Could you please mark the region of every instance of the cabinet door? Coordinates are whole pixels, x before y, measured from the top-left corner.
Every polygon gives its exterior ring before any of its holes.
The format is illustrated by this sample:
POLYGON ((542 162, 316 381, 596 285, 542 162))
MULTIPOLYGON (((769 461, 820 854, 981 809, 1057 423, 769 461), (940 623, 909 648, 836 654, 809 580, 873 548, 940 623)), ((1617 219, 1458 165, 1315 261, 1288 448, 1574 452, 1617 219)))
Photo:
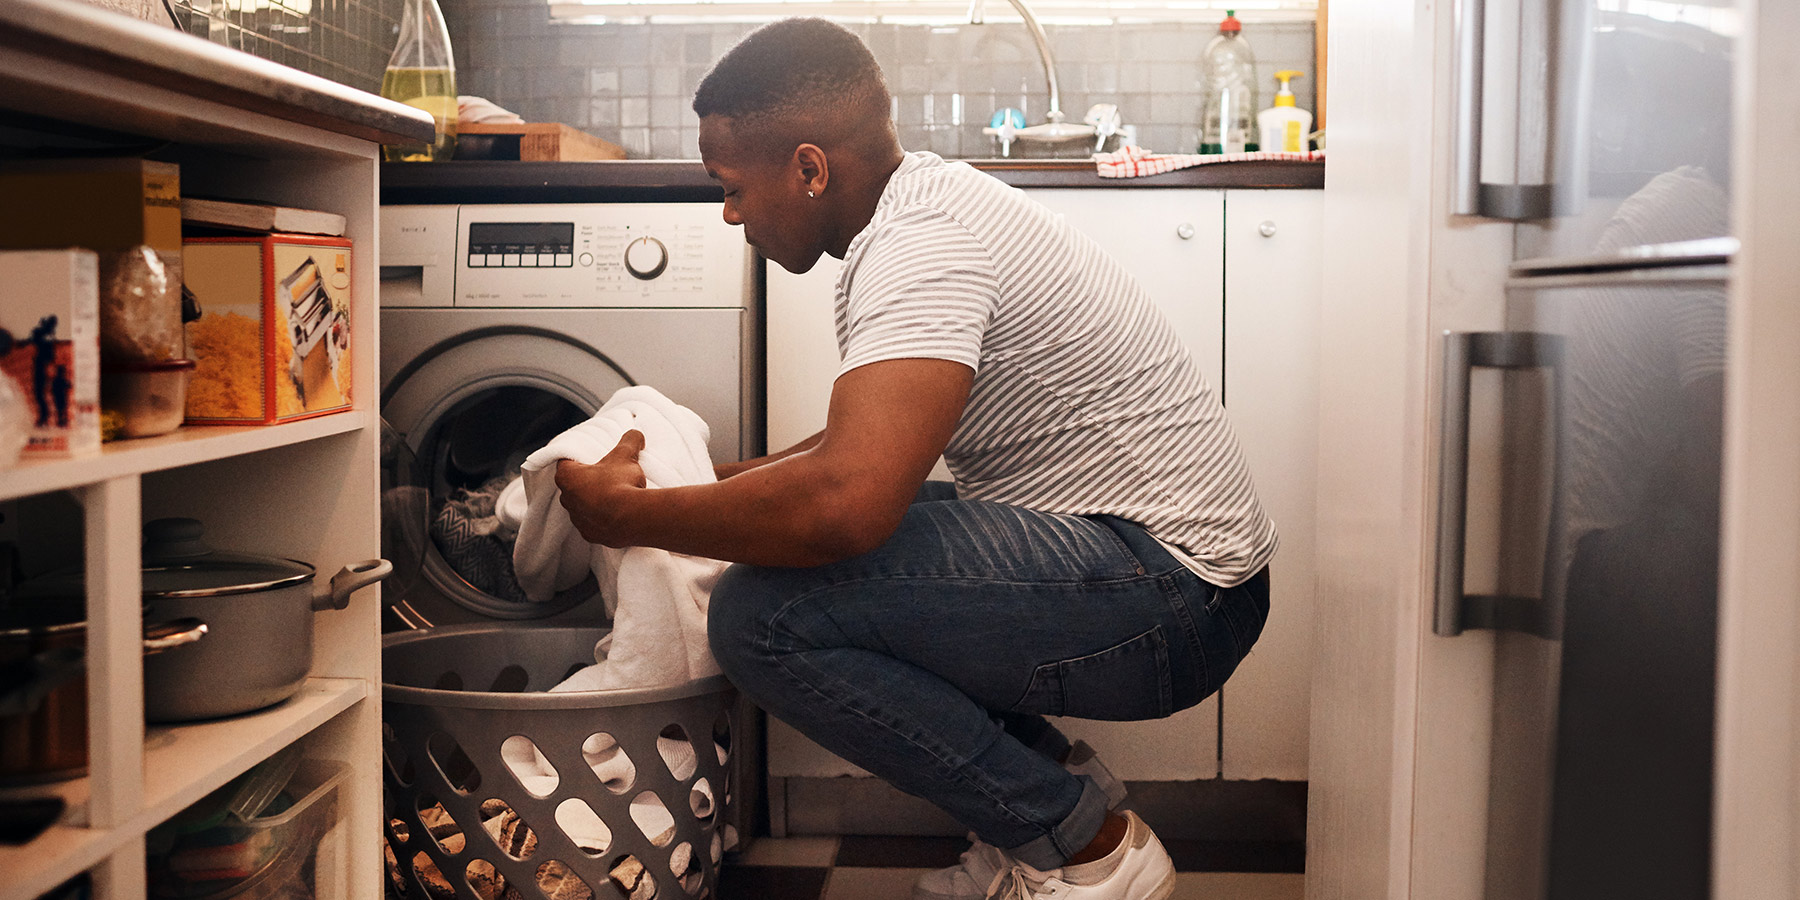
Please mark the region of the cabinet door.
POLYGON ((1271 567, 1271 613, 1260 640, 1222 691, 1221 775, 1228 779, 1306 779, 1314 584, 1314 539, 1318 403, 1318 323, 1321 289, 1320 191, 1230 191, 1225 198, 1225 401, 1250 467, 1259 498, 1278 529, 1281 545, 1271 567))
POLYGON ((824 256, 806 275, 795 275, 773 263, 766 264, 766 449, 776 453, 816 433, 824 427, 833 381, 840 362, 835 333, 833 302, 834 287, 843 262, 824 256))

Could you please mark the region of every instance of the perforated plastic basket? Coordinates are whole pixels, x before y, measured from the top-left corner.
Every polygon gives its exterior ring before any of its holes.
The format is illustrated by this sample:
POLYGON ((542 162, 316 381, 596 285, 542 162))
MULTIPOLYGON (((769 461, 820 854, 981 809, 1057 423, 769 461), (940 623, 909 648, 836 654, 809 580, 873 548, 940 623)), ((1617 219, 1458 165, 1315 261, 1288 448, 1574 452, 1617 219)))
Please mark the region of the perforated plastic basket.
POLYGON ((722 676, 664 689, 558 693, 544 692, 593 660, 593 647, 605 630, 482 624, 395 633, 383 639, 386 834, 391 894, 411 900, 539 900, 643 900, 716 897, 718 862, 734 835, 724 833, 735 786, 727 782, 736 719, 734 690, 722 676))

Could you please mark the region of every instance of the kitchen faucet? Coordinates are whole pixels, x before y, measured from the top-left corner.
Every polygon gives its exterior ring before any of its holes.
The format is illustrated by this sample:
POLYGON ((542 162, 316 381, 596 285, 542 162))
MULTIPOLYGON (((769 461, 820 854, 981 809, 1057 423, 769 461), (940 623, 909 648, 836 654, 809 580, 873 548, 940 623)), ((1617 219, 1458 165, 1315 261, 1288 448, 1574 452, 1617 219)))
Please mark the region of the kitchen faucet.
MULTIPOLYGON (((1008 0, 1019 13, 1034 42, 1045 72, 1049 94, 1049 104, 1046 118, 1049 123, 1059 123, 1066 117, 1060 108, 1060 92, 1053 58, 1046 34, 1030 9, 1023 0, 1008 0)), ((985 0, 971 0, 969 11, 969 23, 973 25, 985 24, 984 19, 985 0)))
MULTIPOLYGON (((1043 124, 1015 129, 1008 121, 997 122, 997 127, 984 128, 984 133, 1000 137, 1002 145, 1002 155, 1009 155, 1010 145, 1014 139, 1057 143, 1093 137, 1098 131, 1093 123, 1064 123, 1065 115, 1060 106, 1060 91, 1053 58, 1046 33, 1024 0, 1008 0, 1020 15, 1034 42, 1044 70, 1049 94, 1049 103, 1043 124)), ((969 11, 969 22, 973 25, 984 24, 984 0, 971 0, 969 11)))

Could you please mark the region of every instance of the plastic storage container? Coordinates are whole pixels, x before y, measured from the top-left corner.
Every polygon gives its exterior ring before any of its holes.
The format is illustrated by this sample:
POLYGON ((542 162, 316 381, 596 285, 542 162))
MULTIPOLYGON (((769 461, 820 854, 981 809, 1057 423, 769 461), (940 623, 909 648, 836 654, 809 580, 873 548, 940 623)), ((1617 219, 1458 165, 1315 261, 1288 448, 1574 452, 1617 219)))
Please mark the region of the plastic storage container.
POLYGON ((159 900, 310 900, 316 896, 316 861, 321 840, 337 821, 338 789, 348 767, 322 759, 301 761, 284 789, 276 793, 266 808, 246 819, 231 811, 232 801, 255 771, 226 785, 154 829, 146 836, 148 897, 159 900))
POLYGON ((108 363, 103 365, 101 376, 101 406, 104 411, 116 413, 120 416, 118 437, 129 438, 155 436, 175 430, 184 421, 188 383, 196 367, 192 359, 177 358, 156 362, 108 363))
POLYGON ((718 863, 737 838, 728 824, 735 786, 727 780, 736 726, 735 691, 722 675, 660 689, 554 693, 545 691, 593 660, 593 650, 604 629, 477 624, 392 633, 383 639, 386 856, 394 894, 415 900, 473 896, 486 900, 512 896, 679 899, 717 896, 718 863))
POLYGON ((1234 153, 1258 150, 1256 116, 1259 110, 1253 54, 1233 11, 1229 10, 1216 35, 1203 51, 1202 70, 1203 107, 1201 113, 1200 153, 1234 153))

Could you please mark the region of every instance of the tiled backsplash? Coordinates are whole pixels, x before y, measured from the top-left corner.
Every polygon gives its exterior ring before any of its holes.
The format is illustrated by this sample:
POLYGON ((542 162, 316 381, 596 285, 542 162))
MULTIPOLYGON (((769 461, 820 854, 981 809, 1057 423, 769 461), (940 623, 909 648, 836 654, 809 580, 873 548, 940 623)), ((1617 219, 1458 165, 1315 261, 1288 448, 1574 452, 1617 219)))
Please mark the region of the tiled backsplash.
POLYGON ((169 0, 180 28, 189 33, 373 93, 380 89, 383 72, 395 46, 404 0, 169 0))
MULTIPOLYGON (((563 122, 623 146, 632 158, 697 158, 698 123, 689 106, 694 89, 714 61, 756 25, 732 23, 605 25, 553 23, 543 0, 441 0, 451 34, 461 93, 482 96, 533 121, 563 122)), ((1041 65, 1026 29, 1017 22, 992 21, 980 26, 852 24, 884 69, 893 95, 902 145, 955 157, 997 157, 998 143, 980 132, 998 107, 1021 107, 1032 124, 1042 120, 1048 97, 1041 65)), ((1045 26, 1056 61, 1063 112, 1075 122, 1095 103, 1115 103, 1145 148, 1167 152, 1192 152, 1197 142, 1201 51, 1217 31, 1214 25, 1161 23, 1149 25, 1045 26)), ((377 90, 395 36, 402 0, 311 0, 309 14, 295 12, 306 0, 173 0, 189 32, 367 90, 377 90)), ((1299 105, 1313 110, 1314 32, 1310 23, 1250 23, 1243 31, 1258 59, 1259 108, 1273 103, 1275 71, 1288 67, 1308 73, 1295 87, 1299 105)), ((1068 146, 1065 151, 1084 156, 1084 146, 1068 146)), ((1014 156, 1031 150, 1015 144, 1014 156)))

